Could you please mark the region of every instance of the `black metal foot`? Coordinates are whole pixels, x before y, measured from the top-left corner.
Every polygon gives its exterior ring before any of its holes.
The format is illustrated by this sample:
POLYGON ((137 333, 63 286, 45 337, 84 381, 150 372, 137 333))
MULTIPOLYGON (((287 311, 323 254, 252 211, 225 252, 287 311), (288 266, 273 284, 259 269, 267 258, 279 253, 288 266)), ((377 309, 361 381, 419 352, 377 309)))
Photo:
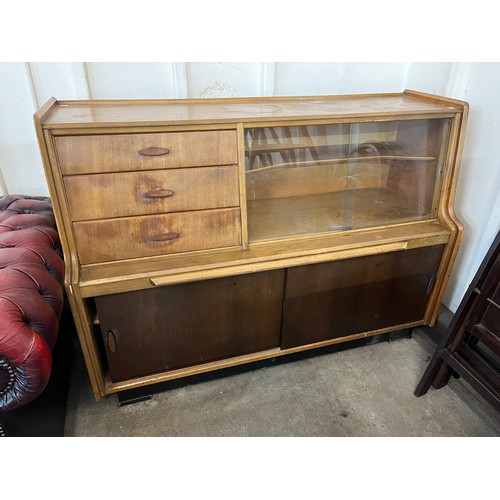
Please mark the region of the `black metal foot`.
POLYGON ((118 396, 118 406, 123 406, 140 402, 146 401, 152 399, 152 395, 151 394, 139 395, 128 394, 127 392, 123 393, 119 393, 118 396))
POLYGON ((389 342, 393 342, 402 340, 407 339, 412 337, 413 328, 407 328, 409 329, 405 329, 392 332, 389 333, 387 341, 389 342))

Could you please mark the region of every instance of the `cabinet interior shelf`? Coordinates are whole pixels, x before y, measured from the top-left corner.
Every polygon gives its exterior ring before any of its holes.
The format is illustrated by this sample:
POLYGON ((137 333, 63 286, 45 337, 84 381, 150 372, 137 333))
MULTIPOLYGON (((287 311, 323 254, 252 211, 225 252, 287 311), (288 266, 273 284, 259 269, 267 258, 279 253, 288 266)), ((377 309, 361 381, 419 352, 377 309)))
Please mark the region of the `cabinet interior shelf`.
POLYGON ((334 164, 350 163, 355 164, 359 162, 397 161, 409 161, 428 162, 435 161, 437 157, 429 156, 415 156, 393 155, 380 155, 378 156, 361 156, 345 157, 313 160, 296 161, 277 163, 247 170, 247 174, 251 173, 255 173, 278 168, 288 168, 307 167, 334 164))
POLYGON ((349 192, 342 191, 309 195, 253 200, 248 201, 249 238, 253 241, 273 238, 277 236, 282 236, 331 231, 340 231, 346 228, 365 227, 381 224, 419 220, 423 220, 425 211, 418 203, 403 197, 386 187, 362 189, 349 192), (354 205, 350 210, 346 205, 354 205))

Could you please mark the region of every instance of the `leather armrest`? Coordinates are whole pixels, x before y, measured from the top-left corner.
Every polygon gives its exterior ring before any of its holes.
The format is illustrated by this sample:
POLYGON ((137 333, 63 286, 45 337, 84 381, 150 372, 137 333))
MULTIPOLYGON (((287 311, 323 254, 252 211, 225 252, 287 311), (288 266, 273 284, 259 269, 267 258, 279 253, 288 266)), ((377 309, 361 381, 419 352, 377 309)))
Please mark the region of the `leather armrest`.
POLYGON ((32 199, 16 195, 9 195, 0 199, 0 410, 10 410, 30 402, 43 391, 51 374, 51 351, 58 334, 58 321, 61 314, 64 296, 63 289, 63 265, 60 246, 51 205, 46 199, 32 199))

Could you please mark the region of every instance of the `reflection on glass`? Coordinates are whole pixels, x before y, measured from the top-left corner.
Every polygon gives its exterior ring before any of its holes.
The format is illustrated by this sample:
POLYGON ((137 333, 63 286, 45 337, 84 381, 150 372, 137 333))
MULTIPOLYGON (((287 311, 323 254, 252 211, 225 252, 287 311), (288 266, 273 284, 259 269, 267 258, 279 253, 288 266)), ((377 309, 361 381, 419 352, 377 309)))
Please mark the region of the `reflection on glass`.
POLYGON ((390 121, 320 125, 250 128, 245 130, 246 179, 250 238, 254 240, 392 224, 414 220, 434 218, 437 211, 441 166, 445 156, 444 145, 450 122, 445 119, 390 121))

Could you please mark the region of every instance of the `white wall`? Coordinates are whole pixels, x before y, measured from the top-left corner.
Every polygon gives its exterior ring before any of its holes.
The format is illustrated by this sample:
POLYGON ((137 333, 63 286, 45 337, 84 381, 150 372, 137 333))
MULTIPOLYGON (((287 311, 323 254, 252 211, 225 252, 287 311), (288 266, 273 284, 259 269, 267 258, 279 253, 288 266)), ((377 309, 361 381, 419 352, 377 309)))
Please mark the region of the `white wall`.
POLYGON ((500 110, 500 101, 497 96, 500 85, 500 64, 496 63, 463 64, 458 70, 459 75, 451 81, 448 90, 448 95, 468 101, 470 106, 469 120, 455 204, 457 214, 464 226, 464 235, 460 251, 443 301, 453 312, 457 308, 462 297, 496 234, 500 228, 500 110))
POLYGON ((497 90, 500 86, 500 63, 419 63, 387 62, 379 63, 317 62, 297 63, 293 62, 271 63, 249 62, 221 63, 21 63, 0 63, 0 193, 19 193, 37 195, 48 195, 35 135, 32 116, 35 110, 51 96, 61 99, 221 97, 229 96, 296 95, 399 92, 406 88, 464 99, 470 103, 470 118, 455 208, 465 227, 465 236, 444 302, 452 311, 456 309, 476 269, 499 228, 500 150, 497 146, 500 124, 500 103, 497 98, 497 90))

